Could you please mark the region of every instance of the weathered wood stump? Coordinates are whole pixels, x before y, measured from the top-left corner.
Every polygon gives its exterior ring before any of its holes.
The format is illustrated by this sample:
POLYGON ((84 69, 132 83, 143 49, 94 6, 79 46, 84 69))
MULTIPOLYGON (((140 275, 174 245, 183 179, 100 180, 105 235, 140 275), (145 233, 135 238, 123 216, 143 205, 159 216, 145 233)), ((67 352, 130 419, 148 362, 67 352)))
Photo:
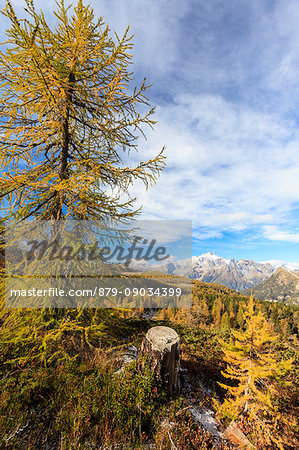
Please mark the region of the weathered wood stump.
POLYGON ((144 362, 141 358, 145 357, 149 361, 150 368, 155 374, 158 379, 162 381, 162 384, 166 392, 171 395, 178 391, 178 377, 180 361, 179 356, 179 337, 173 329, 163 326, 157 326, 150 329, 147 333, 141 345, 139 356, 139 366, 142 370, 144 366, 144 362))

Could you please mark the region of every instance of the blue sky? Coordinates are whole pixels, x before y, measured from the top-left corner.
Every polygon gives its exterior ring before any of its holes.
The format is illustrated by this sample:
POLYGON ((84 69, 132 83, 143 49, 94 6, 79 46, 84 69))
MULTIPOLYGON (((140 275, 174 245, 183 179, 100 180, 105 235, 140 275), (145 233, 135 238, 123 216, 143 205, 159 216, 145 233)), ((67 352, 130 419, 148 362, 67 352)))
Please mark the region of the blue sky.
MULTIPOLYGON (((148 93, 153 105, 157 105, 155 130, 147 132, 148 141, 140 141, 140 158, 152 157, 166 144, 167 169, 153 188, 146 192, 141 184, 136 184, 132 192, 144 206, 143 219, 193 219, 193 251, 195 255, 208 251, 213 251, 223 257, 254 259, 259 261, 276 260, 299 263, 299 26, 299 5, 297 1, 246 0, 242 1, 192 0, 90 0, 97 14, 102 16, 120 35, 129 23, 134 37, 134 69, 136 82, 146 76, 152 87, 148 93)), ((35 3, 48 13, 52 11, 56 2, 39 0, 35 3)), ((17 8, 25 3, 20 0, 11 0, 17 8)), ((0 18, 1 30, 5 29, 5 18, 0 18)))

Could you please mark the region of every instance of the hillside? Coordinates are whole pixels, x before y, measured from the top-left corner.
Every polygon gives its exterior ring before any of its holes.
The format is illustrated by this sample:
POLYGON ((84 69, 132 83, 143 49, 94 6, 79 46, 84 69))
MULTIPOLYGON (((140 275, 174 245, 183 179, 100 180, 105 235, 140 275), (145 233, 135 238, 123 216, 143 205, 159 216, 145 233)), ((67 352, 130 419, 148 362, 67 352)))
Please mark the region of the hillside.
MULTIPOLYGON (((191 308, 181 309, 167 308, 149 312, 142 309, 22 310, 10 310, 0 306, 0 389, 2 394, 0 406, 0 447, 9 449, 22 448, 55 450, 59 448, 134 448, 142 450, 146 448, 171 448, 171 442, 165 433, 164 423, 171 422, 170 436, 178 450, 190 448, 233 449, 229 441, 219 446, 208 429, 197 423, 194 417, 195 408, 206 411, 209 419, 217 413, 212 401, 215 396, 222 402, 225 395, 217 383, 224 381, 221 373, 224 368, 223 353, 218 337, 229 339, 231 330, 241 330, 244 325, 243 307, 248 301, 248 297, 222 285, 205 283, 195 280, 193 284, 193 304, 191 308), (115 373, 120 370, 126 348, 134 346, 138 351, 142 339, 149 328, 159 324, 173 327, 181 338, 181 362, 180 381, 183 388, 176 398, 167 398, 150 372, 139 373, 133 361, 116 378, 115 373), (191 395, 193 408, 189 409, 191 395)), ((293 306, 267 302, 259 302, 264 314, 275 326, 276 332, 282 336, 276 351, 282 358, 286 353, 292 356, 295 343, 293 335, 297 333, 298 310, 293 306)), ((286 404, 279 406, 284 417, 294 417, 294 393, 292 384, 283 394, 286 404)), ((288 442, 294 441, 288 448, 296 448, 293 431, 289 430, 287 436, 288 442)), ((292 381, 294 377, 290 374, 288 379, 292 381)))
MULTIPOLYGON (((281 267, 279 268, 267 279, 253 288, 252 291, 256 298, 271 301, 278 301, 286 303, 294 303, 299 304, 299 273, 297 272, 291 271, 281 267)), ((249 295, 252 290, 248 289, 243 292, 249 295)))

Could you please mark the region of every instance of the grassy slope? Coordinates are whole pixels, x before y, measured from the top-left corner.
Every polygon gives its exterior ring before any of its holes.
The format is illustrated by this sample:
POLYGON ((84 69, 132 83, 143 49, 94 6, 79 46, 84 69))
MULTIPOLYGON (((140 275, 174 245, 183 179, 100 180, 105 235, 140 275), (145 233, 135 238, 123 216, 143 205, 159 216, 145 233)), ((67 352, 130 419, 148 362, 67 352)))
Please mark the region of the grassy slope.
MULTIPOLYGON (((12 313, 2 309, 0 317, 1 348, 0 355, 0 448, 29 448, 68 449, 99 448, 104 444, 111 448, 117 443, 124 448, 145 448, 148 442, 155 442, 158 448, 171 448, 170 439, 162 424, 167 420, 173 423, 171 437, 178 449, 197 448, 214 448, 213 441, 209 434, 198 428, 191 418, 185 398, 166 399, 149 371, 141 375, 132 363, 119 378, 113 374, 119 366, 122 348, 132 343, 138 346, 149 327, 159 324, 172 325, 179 333, 182 343, 182 364, 195 378, 209 380, 211 386, 216 387, 223 369, 222 354, 216 339, 217 335, 228 336, 229 330, 215 328, 211 316, 208 323, 199 322, 194 310, 187 310, 179 318, 176 311, 164 311, 165 318, 157 322, 141 319, 142 311, 108 310, 28 311, 12 313)), ((205 299, 211 312, 216 299, 220 297, 225 308, 234 303, 236 310, 240 301, 246 301, 246 297, 220 285, 194 282, 194 299, 205 299)), ((290 410, 294 394, 291 388, 285 396, 285 411, 290 410)), ((211 399, 205 398, 208 405, 211 399)), ((217 387, 220 397, 222 392, 217 387)))

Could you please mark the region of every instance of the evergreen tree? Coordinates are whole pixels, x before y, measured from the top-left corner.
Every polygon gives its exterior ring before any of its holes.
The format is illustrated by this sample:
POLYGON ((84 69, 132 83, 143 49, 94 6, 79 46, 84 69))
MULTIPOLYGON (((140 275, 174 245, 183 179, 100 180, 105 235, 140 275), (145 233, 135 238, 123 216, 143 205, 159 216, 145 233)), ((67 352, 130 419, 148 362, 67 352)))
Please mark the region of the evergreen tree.
POLYGON ((205 325, 209 320, 209 310, 206 302, 204 298, 203 298, 199 300, 197 296, 193 301, 191 312, 193 319, 193 325, 200 324, 204 323, 205 325))
POLYGON ((226 311, 225 311, 221 318, 220 327, 220 328, 224 329, 228 329, 230 328, 228 312, 226 311))
POLYGON ((109 29, 104 23, 102 18, 95 19, 93 9, 79 0, 72 13, 64 6, 64 0, 59 0, 56 14, 57 24, 52 29, 47 23, 43 14, 36 11, 33 0, 26 0, 27 19, 21 21, 17 17, 9 0, 3 12, 10 22, 6 51, 0 53, 0 88, 1 92, 0 123, 0 163, 2 170, 0 178, 0 197, 2 201, 4 218, 23 219, 30 217, 41 219, 97 219, 103 222, 113 219, 118 221, 135 215, 134 199, 123 199, 129 185, 137 179, 142 180, 147 187, 154 182, 164 164, 162 152, 152 160, 142 162, 132 167, 128 162, 128 151, 137 149, 138 134, 143 134, 142 125, 154 126, 152 115, 155 109, 150 107, 145 92, 148 87, 144 80, 140 87, 131 87, 132 76, 130 72, 132 39, 127 30, 122 38, 110 36, 109 29), (139 107, 144 113, 138 112, 139 107))
POLYGON ((281 419, 273 402, 275 392, 270 380, 274 377, 279 378, 293 366, 290 360, 277 362, 277 353, 271 352, 271 346, 278 338, 260 310, 256 312, 252 295, 244 312, 245 320, 245 330, 240 331, 232 330, 232 336, 230 344, 219 338, 227 365, 226 370, 222 373, 225 378, 234 381, 233 385, 219 383, 221 387, 228 391, 229 396, 220 407, 219 414, 235 419, 241 415, 246 416, 250 422, 254 424, 257 434, 264 437, 267 443, 274 441, 279 448, 284 448, 271 430, 277 426, 277 421, 281 419))
POLYGON ((212 311, 212 315, 215 328, 219 328, 221 319, 221 315, 224 307, 220 297, 219 298, 218 296, 213 305, 212 311))
POLYGON ((244 325, 245 317, 244 318, 244 313, 242 305, 240 302, 237 314, 236 319, 238 326, 242 329, 244 325))
POLYGON ((280 319, 279 323, 281 331, 284 336, 287 336, 289 333, 289 323, 288 319, 284 318, 280 319))
POLYGON ((232 300, 230 300, 229 305, 228 311, 229 315, 229 323, 230 327, 234 327, 235 317, 234 309, 234 305, 232 300))
POLYGON ((201 311, 202 321, 208 324, 210 315, 209 310, 207 304, 204 298, 203 298, 200 303, 201 309, 201 311))

